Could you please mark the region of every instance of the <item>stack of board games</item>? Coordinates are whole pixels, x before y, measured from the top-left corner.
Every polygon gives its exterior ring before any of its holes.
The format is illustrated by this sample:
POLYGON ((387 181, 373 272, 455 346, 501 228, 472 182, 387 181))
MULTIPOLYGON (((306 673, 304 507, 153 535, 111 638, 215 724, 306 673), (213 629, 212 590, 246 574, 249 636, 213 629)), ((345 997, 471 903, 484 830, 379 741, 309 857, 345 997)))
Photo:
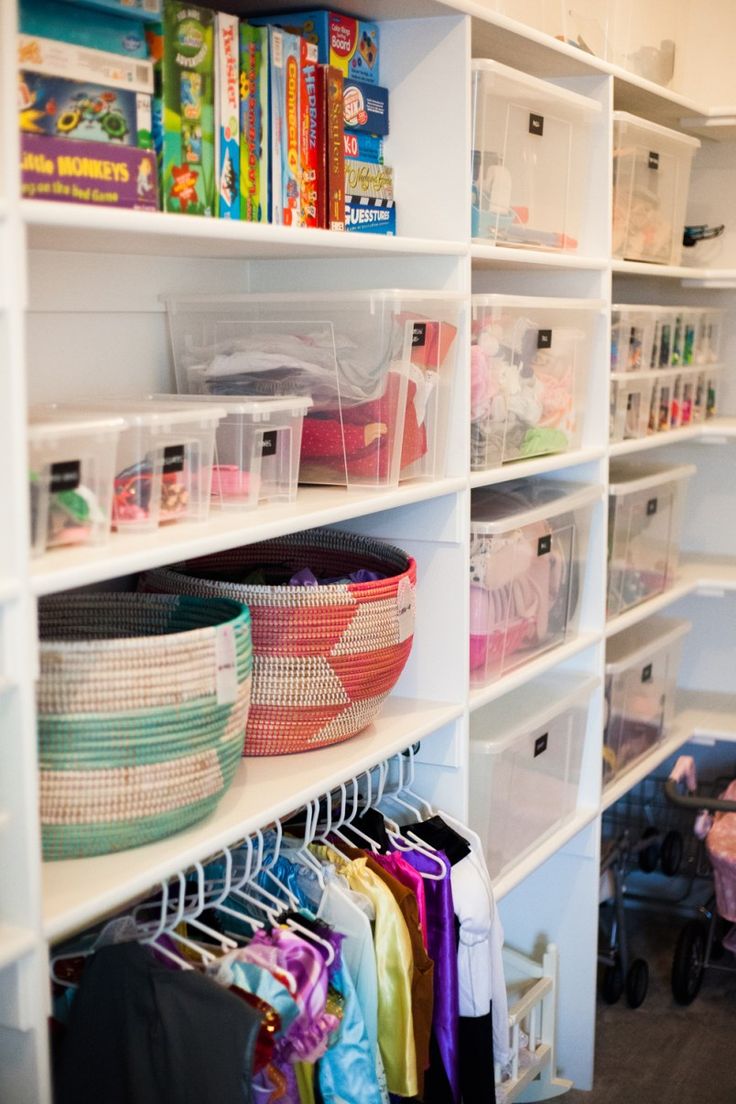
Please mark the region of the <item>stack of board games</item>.
POLYGON ((19 81, 23 195, 299 227, 395 234, 393 172, 383 159, 383 142, 388 132, 388 91, 379 85, 379 25, 329 11, 297 12, 282 16, 236 16, 179 0, 20 0, 19 81))
POLYGON ((74 9, 64 0, 23 0, 20 6, 20 31, 17 42, 19 123, 21 135, 21 189, 23 197, 153 210, 157 209, 157 177, 152 135, 153 67, 146 50, 142 10, 102 2, 98 9, 74 9))

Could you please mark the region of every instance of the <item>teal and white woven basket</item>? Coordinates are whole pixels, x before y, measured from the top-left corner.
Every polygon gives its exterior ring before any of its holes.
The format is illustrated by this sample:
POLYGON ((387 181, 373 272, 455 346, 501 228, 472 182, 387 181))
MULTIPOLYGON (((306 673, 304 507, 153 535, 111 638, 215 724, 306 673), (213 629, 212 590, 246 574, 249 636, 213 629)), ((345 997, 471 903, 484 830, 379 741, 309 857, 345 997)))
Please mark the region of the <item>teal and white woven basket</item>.
POLYGON ((121 593, 96 593, 47 597, 39 602, 40 672, 37 693, 41 817, 44 859, 49 860, 81 857, 135 847, 176 832, 210 813, 232 781, 242 752, 250 699, 252 660, 250 616, 247 607, 233 600, 121 593))

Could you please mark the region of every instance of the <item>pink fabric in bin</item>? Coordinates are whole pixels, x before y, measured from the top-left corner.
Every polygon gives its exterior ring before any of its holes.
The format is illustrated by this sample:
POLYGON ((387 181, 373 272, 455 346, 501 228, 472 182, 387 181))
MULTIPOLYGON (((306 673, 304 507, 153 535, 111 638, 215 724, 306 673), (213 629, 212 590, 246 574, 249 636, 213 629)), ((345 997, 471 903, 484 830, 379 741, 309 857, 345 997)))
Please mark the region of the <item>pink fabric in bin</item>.
MULTIPOLYGON (((717 813, 706 843, 708 854, 713 868, 714 874, 718 913, 725 919, 736 923, 736 813, 717 813)), ((727 800, 736 801, 736 779, 727 788, 720 796, 727 800)))

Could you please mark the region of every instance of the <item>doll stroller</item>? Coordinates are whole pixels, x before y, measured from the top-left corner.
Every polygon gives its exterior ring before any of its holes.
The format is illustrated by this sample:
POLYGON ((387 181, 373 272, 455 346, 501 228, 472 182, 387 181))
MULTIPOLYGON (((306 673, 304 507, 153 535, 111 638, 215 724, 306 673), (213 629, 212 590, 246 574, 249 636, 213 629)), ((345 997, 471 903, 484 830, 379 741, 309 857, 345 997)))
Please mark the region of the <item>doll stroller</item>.
POLYGON ((712 891, 705 902, 698 906, 694 917, 687 920, 678 937, 672 964, 672 989, 675 1000, 681 1005, 690 1005, 699 992, 706 969, 736 970, 736 780, 731 781, 717 796, 708 796, 698 792, 695 764, 691 757, 680 756, 664 787, 666 798, 674 807, 696 817, 693 830, 710 865, 713 877, 712 891), (724 951, 732 953, 721 961, 724 951), (730 926, 724 933, 725 922, 730 926))

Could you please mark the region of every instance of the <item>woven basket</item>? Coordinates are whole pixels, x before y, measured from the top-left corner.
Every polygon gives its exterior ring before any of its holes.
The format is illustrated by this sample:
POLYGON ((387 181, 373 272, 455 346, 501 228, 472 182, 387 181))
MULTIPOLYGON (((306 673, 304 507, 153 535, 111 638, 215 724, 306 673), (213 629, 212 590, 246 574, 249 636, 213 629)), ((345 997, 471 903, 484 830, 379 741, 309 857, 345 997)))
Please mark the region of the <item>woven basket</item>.
POLYGON ((41 672, 37 690, 42 835, 45 860, 100 854, 137 846, 176 832, 211 812, 233 779, 241 751, 250 698, 252 658, 249 611, 234 601, 120 593, 98 593, 45 598, 39 604, 41 672))
POLYGON ((318 529, 225 552, 147 573, 140 584, 144 590, 228 597, 248 604, 252 619, 254 660, 252 703, 247 725, 244 755, 287 754, 338 743, 358 733, 372 722, 404 667, 413 641, 416 562, 401 550, 368 537, 327 529, 318 529), (258 565, 283 565, 294 571, 306 566, 330 578, 349 574, 361 567, 388 575, 383 581, 309 587, 248 585, 236 581, 258 565))

